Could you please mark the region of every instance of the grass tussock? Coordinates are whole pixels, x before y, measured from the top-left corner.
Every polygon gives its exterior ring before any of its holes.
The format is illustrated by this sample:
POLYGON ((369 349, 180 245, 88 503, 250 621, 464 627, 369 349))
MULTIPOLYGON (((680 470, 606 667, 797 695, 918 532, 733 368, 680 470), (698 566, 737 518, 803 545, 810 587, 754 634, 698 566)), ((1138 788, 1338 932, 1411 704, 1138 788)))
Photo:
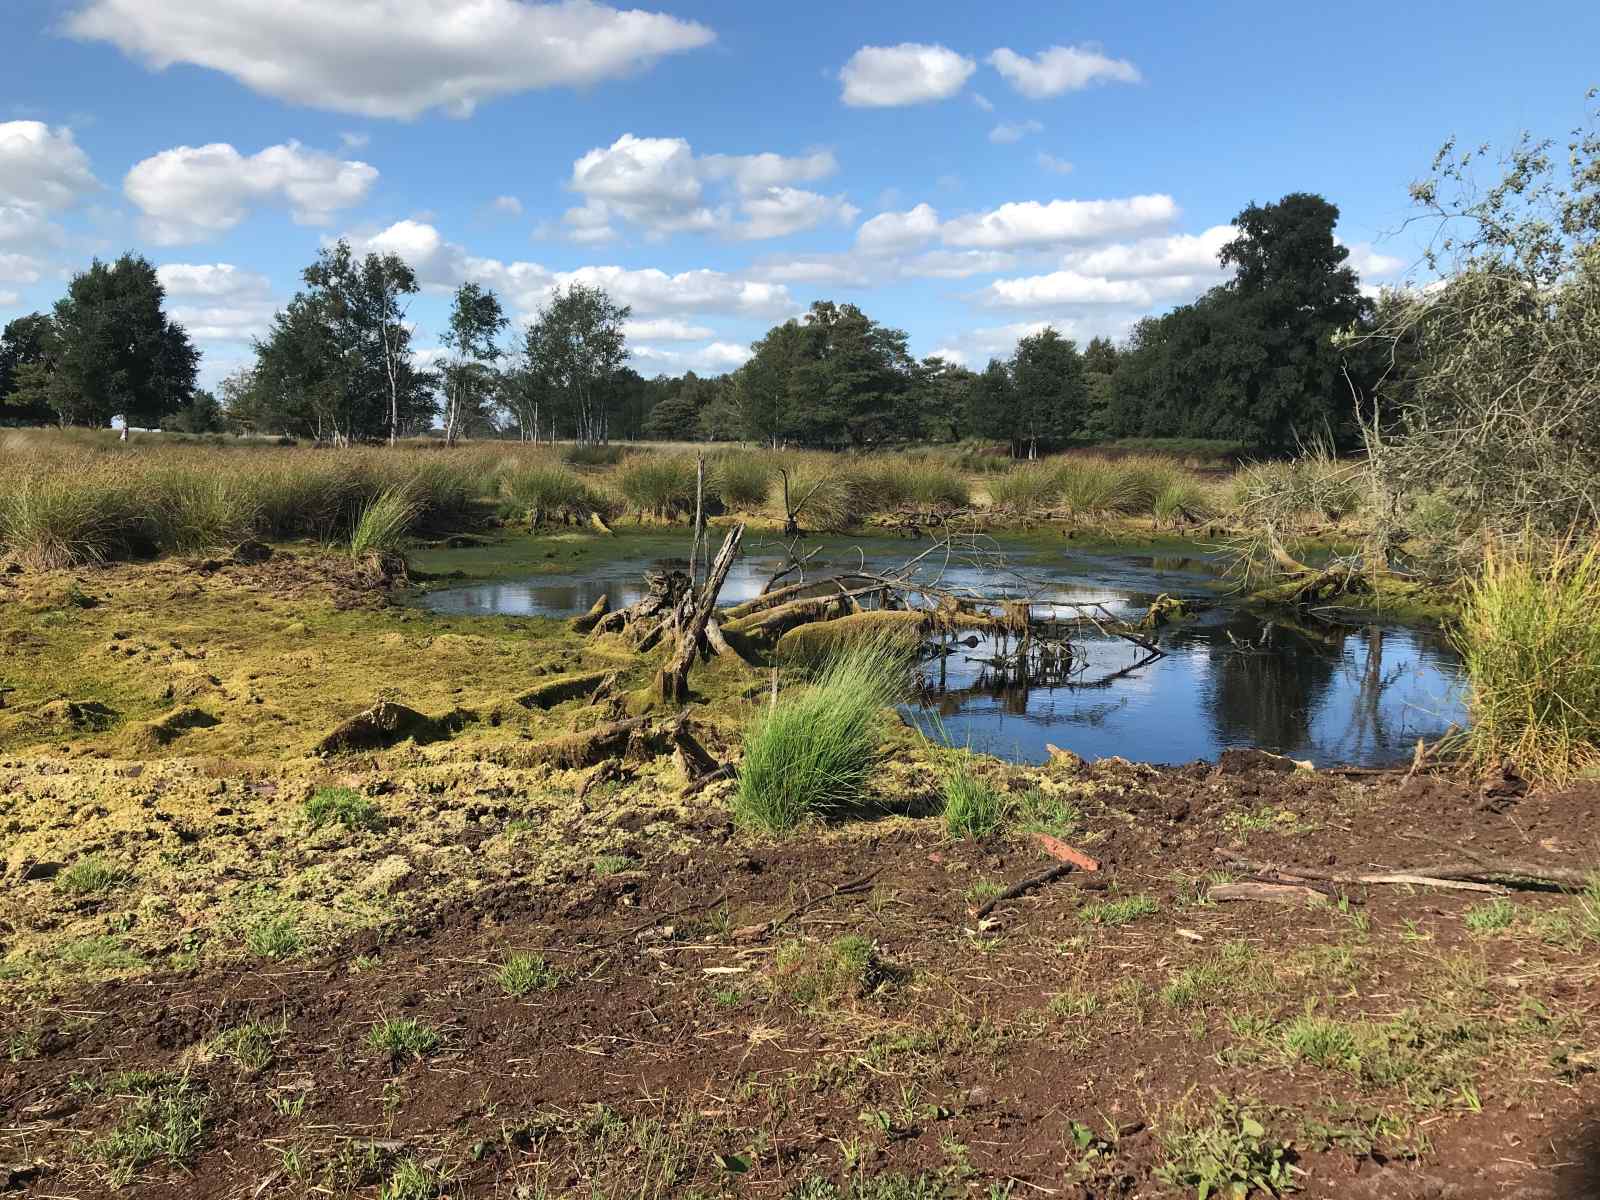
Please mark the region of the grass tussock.
POLYGON ((1188 477, 1181 466, 1167 458, 1131 456, 1114 458, 1074 454, 1062 460, 1060 480, 1060 500, 1069 513, 1080 517, 1149 515, 1153 512, 1157 501, 1169 486, 1188 477))
POLYGON ((1062 471, 1059 466, 1045 463, 1034 463, 1016 467, 1008 472, 991 477, 985 484, 992 509, 999 513, 1016 516, 1030 516, 1048 511, 1056 507, 1062 487, 1062 471))
POLYGON ((941 790, 944 806, 943 814, 947 831, 955 839, 970 839, 986 837, 998 830, 1006 822, 1009 806, 1007 796, 975 772, 965 755, 942 773, 941 790))
POLYGON ((774 482, 775 470, 771 461, 764 455, 733 451, 718 455, 708 463, 709 491, 730 511, 757 512, 766 504, 774 482))
POLYGON ((1460 619, 1453 633, 1468 681, 1471 728, 1465 739, 1473 765, 1485 767, 1508 757, 1534 775, 1559 782, 1600 766, 1600 609, 1600 539, 1585 548, 1570 542, 1545 550, 1489 547, 1479 574, 1466 584, 1460 619))
POLYGON ((663 455, 651 454, 633 457, 623 463, 616 477, 616 487, 634 511, 642 516, 653 516, 665 520, 694 514, 697 473, 695 459, 685 455, 663 455))
POLYGON ((603 513, 607 506, 606 497, 575 472, 563 466, 537 460, 527 461, 511 459, 499 474, 498 485, 504 511, 536 528, 549 524, 578 524, 586 521, 596 512, 603 513))
POLYGON ((349 542, 349 551, 354 558, 373 554, 391 554, 399 551, 420 513, 421 505, 409 495, 404 488, 388 488, 374 498, 360 513, 353 526, 349 542))
POLYGON ((781 698, 776 705, 757 716, 745 732, 743 760, 732 805, 736 821, 745 827, 771 832, 786 831, 813 817, 824 817, 862 806, 879 742, 878 725, 883 709, 905 695, 909 662, 901 646, 889 640, 872 640, 842 650, 827 661, 810 684, 781 698))

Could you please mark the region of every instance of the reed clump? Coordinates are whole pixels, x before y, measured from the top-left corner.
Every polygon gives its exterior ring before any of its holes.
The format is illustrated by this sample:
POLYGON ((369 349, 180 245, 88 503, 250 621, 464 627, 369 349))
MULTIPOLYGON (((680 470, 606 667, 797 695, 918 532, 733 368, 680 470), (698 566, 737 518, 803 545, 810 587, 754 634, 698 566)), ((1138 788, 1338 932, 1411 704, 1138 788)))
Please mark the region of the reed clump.
POLYGON ((1533 775, 1559 782, 1600 766, 1600 554, 1600 538, 1584 545, 1569 541, 1548 548, 1528 537, 1515 548, 1490 545, 1478 573, 1465 583, 1460 619, 1452 632, 1468 681, 1471 728, 1465 737, 1469 757, 1477 767, 1490 766, 1508 757, 1533 775))
POLYGON ((879 745, 880 721, 884 708, 902 699, 907 692, 910 660, 902 644, 886 639, 865 641, 839 651, 822 666, 811 683, 784 696, 751 722, 744 735, 744 755, 731 805, 736 822, 745 827, 770 832, 787 831, 812 818, 824 818, 862 807, 879 745))

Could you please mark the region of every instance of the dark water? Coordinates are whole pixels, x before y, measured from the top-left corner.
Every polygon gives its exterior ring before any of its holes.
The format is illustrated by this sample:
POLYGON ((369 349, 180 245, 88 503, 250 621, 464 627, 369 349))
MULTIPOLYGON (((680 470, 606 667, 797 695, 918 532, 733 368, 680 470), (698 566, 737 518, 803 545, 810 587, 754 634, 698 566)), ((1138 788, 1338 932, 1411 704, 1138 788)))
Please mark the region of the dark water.
MULTIPOLYGON (((1390 623, 1340 624, 1306 618, 1279 620, 1230 605, 1212 560, 1202 551, 1174 556, 1079 552, 1066 545, 1041 555, 1036 545, 1008 558, 1012 569, 999 573, 991 563, 944 562, 923 567, 944 588, 1066 604, 1102 603, 1116 617, 1137 618, 1159 594, 1187 597, 1212 607, 1160 631, 1158 658, 1121 639, 1081 629, 1075 636, 1071 673, 1031 671, 1021 684, 989 663, 1000 650, 987 638, 972 646, 958 644, 923 665, 924 700, 906 713, 937 737, 1019 761, 1043 761, 1048 742, 1092 759, 1111 755, 1165 764, 1214 757, 1225 747, 1254 746, 1323 764, 1382 765, 1406 759, 1419 737, 1432 739, 1465 720, 1454 653, 1437 632, 1390 623)), ((585 611, 604 593, 619 607, 640 597, 643 571, 683 563, 623 558, 576 575, 551 575, 481 583, 432 592, 420 600, 430 610, 454 614, 564 615, 585 611)), ((808 577, 856 568, 887 570, 906 560, 908 542, 876 540, 830 546, 812 563, 808 577)), ((782 560, 781 550, 758 546, 735 565, 721 596, 725 604, 755 597, 782 560)))

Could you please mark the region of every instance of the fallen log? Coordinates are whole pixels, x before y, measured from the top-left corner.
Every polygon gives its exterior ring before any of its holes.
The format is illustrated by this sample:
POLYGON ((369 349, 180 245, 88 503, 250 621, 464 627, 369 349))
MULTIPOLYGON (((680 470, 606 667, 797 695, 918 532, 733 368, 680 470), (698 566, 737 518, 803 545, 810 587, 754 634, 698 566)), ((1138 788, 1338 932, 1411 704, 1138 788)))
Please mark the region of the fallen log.
POLYGON ((546 681, 514 697, 516 703, 526 708, 548 709, 572 699, 594 696, 597 691, 615 681, 616 672, 596 671, 560 676, 546 681))
POLYGON ((724 622, 730 623, 739 621, 797 599, 812 598, 835 594, 842 588, 846 590, 874 582, 864 576, 845 574, 807 582, 802 582, 775 589, 753 599, 725 609, 721 615, 724 622))
POLYGON ((1326 894, 1308 885, 1258 882, 1242 882, 1238 883, 1213 886, 1207 894, 1210 899, 1218 902, 1241 901, 1266 901, 1279 903, 1302 904, 1308 902, 1327 903, 1329 898, 1326 894))
POLYGON ((488 760, 504 766, 548 765, 562 769, 574 769, 593 766, 608 758, 623 756, 636 739, 642 739, 649 726, 648 718, 638 717, 605 724, 588 730, 557 737, 541 743, 491 750, 483 756, 488 760))
POLYGON ((687 782, 693 784, 702 777, 722 772, 725 767, 703 747, 693 734, 692 726, 686 715, 680 715, 673 725, 670 736, 674 747, 674 761, 684 775, 687 782))

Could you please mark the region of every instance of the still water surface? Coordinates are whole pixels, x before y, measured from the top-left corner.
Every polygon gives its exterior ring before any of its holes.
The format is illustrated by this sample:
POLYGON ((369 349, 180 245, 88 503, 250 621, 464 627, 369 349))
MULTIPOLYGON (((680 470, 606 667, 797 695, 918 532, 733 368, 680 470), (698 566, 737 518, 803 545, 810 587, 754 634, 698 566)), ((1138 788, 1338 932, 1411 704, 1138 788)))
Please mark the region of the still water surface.
MULTIPOLYGON (((961 645, 924 665, 925 697, 906 714, 938 737, 1018 761, 1043 762, 1049 742, 1092 759, 1112 755, 1163 764, 1214 757, 1227 747, 1254 746, 1327 765, 1383 765, 1407 758, 1418 737, 1432 739, 1465 720, 1456 655, 1438 632, 1400 624, 1287 621, 1233 606, 1208 552, 1168 555, 1081 551, 1064 542, 1058 551, 1021 546, 1012 559, 1027 581, 985 566, 952 564, 941 569, 940 586, 1061 603, 1103 602, 1118 617, 1136 618, 1162 593, 1208 601, 1212 608, 1160 632, 1163 657, 1108 680, 1146 656, 1125 640, 1091 634, 1076 641, 1078 656, 1070 682, 996 683, 991 644, 961 645)), ((616 608, 640 598, 644 570, 685 566, 682 561, 627 555, 576 574, 543 574, 446 588, 425 594, 420 602, 434 611, 460 615, 565 615, 583 612, 604 594, 616 608)), ((908 557, 907 542, 870 539, 830 544, 808 567, 808 578, 850 569, 891 570, 908 557)), ((756 545, 735 565, 721 596, 725 605, 755 597, 783 560, 780 547, 756 545)))

